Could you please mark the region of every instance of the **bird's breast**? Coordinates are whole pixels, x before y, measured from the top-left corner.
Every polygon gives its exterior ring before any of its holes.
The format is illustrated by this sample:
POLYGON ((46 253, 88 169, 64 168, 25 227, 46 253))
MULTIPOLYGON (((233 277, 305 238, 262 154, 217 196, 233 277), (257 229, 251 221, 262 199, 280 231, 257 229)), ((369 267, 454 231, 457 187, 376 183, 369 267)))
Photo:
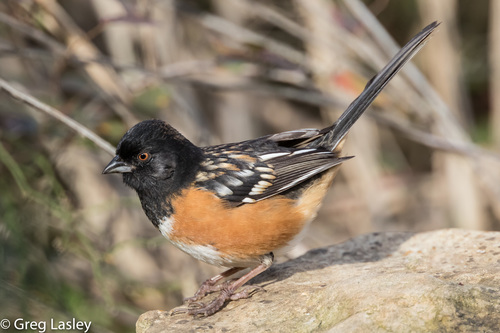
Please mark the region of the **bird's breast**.
POLYGON ((228 204, 209 191, 198 188, 185 189, 171 201, 173 212, 170 216, 161 219, 158 227, 162 234, 180 249, 198 259, 211 264, 226 266, 235 266, 237 261, 242 266, 255 264, 261 256, 288 246, 291 242, 314 217, 333 177, 333 173, 329 172, 306 188, 299 199, 292 199, 279 195, 254 203, 235 207, 228 204))

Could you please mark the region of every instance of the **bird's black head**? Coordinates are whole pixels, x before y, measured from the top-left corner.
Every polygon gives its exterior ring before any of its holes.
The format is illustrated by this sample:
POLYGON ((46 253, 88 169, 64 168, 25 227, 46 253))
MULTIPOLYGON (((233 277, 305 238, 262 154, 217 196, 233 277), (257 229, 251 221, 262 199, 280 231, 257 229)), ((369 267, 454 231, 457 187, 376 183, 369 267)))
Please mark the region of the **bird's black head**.
POLYGON ((146 198, 164 198, 188 185, 193 181, 203 154, 202 150, 194 145, 173 128, 161 120, 147 120, 134 125, 123 137, 116 148, 116 155, 104 170, 103 174, 116 173, 122 173, 124 183, 136 190, 142 200, 146 198))

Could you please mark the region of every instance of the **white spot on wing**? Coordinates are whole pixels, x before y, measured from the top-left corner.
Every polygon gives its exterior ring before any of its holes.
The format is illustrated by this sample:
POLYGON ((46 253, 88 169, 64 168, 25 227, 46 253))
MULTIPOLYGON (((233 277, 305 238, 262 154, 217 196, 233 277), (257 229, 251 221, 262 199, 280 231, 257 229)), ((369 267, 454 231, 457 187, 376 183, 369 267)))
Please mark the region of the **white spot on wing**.
POLYGON ((241 177, 250 177, 254 175, 254 171, 247 169, 243 170, 234 172, 234 175, 241 177))
POLYGON ((226 186, 218 182, 216 182, 214 186, 214 188, 218 195, 223 196, 228 196, 233 194, 233 191, 226 186))
POLYGON ((230 154, 229 157, 235 159, 241 159, 245 160, 246 159, 253 160, 254 158, 248 155, 242 154, 230 154))
POLYGON ((278 153, 272 153, 261 155, 258 157, 263 161, 264 161, 275 158, 282 156, 289 155, 289 153, 287 152, 280 152, 278 153))
POLYGON ((295 151, 290 155, 297 155, 306 153, 311 152, 317 150, 315 149, 303 149, 295 151))
POLYGON ((266 167, 256 167, 255 169, 260 172, 267 173, 273 173, 274 171, 273 169, 266 167))
POLYGON ((234 177, 230 176, 225 176, 222 178, 225 184, 231 186, 235 186, 235 187, 243 185, 243 182, 240 180, 234 177))
POLYGON ((198 172, 196 176, 196 181, 205 181, 209 179, 208 177, 208 173, 203 171, 204 172, 198 172))
POLYGON ((255 188, 248 194, 252 196, 262 194, 264 191, 264 189, 255 189, 255 188))
POLYGON ((225 169, 230 169, 230 170, 235 168, 237 167, 233 164, 224 162, 217 165, 219 166, 217 167, 225 169))
POLYGON ((265 188, 271 186, 272 184, 272 183, 265 181, 259 181, 258 184, 259 185, 265 188))
POLYGON ((206 165, 205 167, 206 169, 211 171, 214 170, 218 169, 220 167, 217 165, 209 164, 211 165, 206 165))
POLYGON ((249 194, 250 195, 258 195, 264 193, 267 188, 273 184, 267 181, 262 180, 253 186, 249 194))

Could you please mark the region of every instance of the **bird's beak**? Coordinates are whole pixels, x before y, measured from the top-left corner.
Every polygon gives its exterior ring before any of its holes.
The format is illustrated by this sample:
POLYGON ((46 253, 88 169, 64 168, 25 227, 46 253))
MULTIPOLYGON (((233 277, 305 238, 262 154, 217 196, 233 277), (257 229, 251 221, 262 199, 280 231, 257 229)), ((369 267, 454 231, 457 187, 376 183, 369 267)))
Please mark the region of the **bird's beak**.
POLYGON ((132 170, 131 166, 122 160, 119 156, 115 156, 105 168, 102 173, 103 174, 118 173, 127 173, 132 172, 132 170))

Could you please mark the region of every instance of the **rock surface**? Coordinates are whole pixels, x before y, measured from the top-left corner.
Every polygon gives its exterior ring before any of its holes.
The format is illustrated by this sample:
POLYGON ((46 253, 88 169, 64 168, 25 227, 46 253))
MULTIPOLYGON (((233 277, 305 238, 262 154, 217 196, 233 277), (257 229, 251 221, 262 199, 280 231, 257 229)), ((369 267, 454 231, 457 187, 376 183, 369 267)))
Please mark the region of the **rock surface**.
POLYGON ((418 234, 406 233, 377 233, 361 236, 341 244, 314 250, 296 259, 275 266, 250 282, 264 287, 266 291, 255 293, 251 298, 227 303, 226 307, 214 315, 206 318, 193 318, 185 314, 172 316, 162 311, 150 311, 140 316, 136 326, 137 332, 143 333, 164 332, 349 332, 500 332, 500 232, 480 232, 451 229, 418 234))

